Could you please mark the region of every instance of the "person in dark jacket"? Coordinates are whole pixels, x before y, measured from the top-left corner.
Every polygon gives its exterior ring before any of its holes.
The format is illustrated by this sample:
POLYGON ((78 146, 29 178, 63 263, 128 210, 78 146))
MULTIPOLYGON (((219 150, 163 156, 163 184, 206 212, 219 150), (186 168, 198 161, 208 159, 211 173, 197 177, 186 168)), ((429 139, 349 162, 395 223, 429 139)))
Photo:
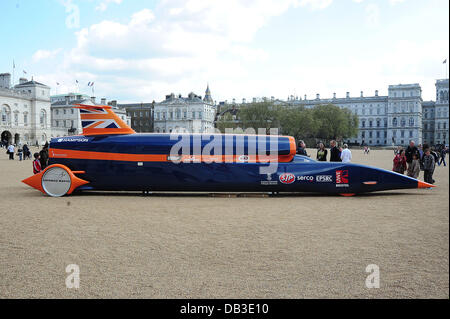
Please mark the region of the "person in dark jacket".
POLYGON ((330 151, 330 162, 341 162, 341 156, 340 158, 341 152, 338 147, 337 149, 336 142, 337 141, 332 140, 330 143, 331 148, 330 151))
POLYGON ((434 156, 431 153, 430 148, 426 149, 423 157, 424 173, 424 178, 425 182, 432 184, 436 181, 432 178, 434 172, 435 166, 435 160, 434 156))
POLYGON ((445 167, 446 166, 445 157, 446 159, 446 155, 448 152, 448 148, 446 147, 444 147, 441 149, 440 156, 441 154, 440 161, 438 164, 439 166, 442 162, 443 163, 445 167))
POLYGON ((39 153, 39 160, 41 164, 41 168, 42 170, 46 168, 48 164, 48 143, 47 141, 43 148, 39 153))
POLYGON ((297 153, 299 155, 308 156, 308 155, 306 151, 306 145, 303 140, 300 140, 298 144, 297 153))
POLYGON ((320 143, 319 145, 319 149, 317 151, 317 155, 316 157, 318 161, 327 161, 327 153, 328 153, 326 148, 325 147, 323 143, 320 143))
POLYGON ((408 175, 412 174, 412 167, 413 155, 416 154, 418 155, 419 154, 419 150, 418 149, 415 145, 415 141, 411 140, 405 152, 406 159, 407 165, 408 175))

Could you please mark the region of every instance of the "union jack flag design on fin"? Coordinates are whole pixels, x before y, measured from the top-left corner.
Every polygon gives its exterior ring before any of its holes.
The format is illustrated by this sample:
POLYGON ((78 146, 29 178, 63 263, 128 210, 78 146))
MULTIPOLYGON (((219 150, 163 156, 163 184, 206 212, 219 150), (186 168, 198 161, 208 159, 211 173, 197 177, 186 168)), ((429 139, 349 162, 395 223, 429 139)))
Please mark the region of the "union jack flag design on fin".
POLYGON ((120 117, 116 115, 110 106, 96 105, 89 105, 77 104, 76 108, 80 109, 80 115, 83 131, 83 135, 101 135, 124 134, 133 134, 136 132, 128 126, 120 117))

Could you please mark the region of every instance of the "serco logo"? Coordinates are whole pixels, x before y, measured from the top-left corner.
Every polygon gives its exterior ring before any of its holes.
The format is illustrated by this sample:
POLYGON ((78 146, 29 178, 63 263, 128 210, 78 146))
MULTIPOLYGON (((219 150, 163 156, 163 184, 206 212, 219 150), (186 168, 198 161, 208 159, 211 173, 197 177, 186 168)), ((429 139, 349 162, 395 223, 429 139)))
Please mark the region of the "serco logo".
POLYGON ((292 184, 295 180, 295 175, 291 173, 284 173, 279 176, 279 178, 280 182, 284 184, 292 184))
POLYGON ((56 141, 61 142, 64 140, 61 138, 60 138, 56 141))
POLYGON ((304 176, 297 176, 297 180, 300 181, 308 181, 312 182, 314 180, 314 176, 306 176, 302 175, 304 176))

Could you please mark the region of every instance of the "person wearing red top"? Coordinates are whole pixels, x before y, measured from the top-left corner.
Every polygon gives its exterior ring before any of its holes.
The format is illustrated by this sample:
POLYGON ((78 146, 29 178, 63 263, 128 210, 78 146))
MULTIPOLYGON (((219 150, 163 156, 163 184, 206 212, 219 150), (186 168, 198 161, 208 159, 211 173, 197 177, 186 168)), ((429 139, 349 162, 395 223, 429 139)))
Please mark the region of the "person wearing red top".
POLYGON ((405 174, 404 173, 407 168, 405 152, 404 150, 401 150, 395 157, 393 161, 394 163, 393 167, 393 171, 401 174, 405 174))
POLYGON ((41 164, 39 159, 40 157, 39 153, 34 153, 34 156, 35 160, 33 162, 33 173, 36 174, 40 172, 41 172, 42 168, 41 169, 41 164))

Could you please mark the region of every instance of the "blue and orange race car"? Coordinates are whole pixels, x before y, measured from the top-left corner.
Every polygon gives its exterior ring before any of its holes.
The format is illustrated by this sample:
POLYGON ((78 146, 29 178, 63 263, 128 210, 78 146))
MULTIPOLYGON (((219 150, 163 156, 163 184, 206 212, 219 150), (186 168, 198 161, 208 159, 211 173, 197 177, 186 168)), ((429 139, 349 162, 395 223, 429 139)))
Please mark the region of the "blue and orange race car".
POLYGON ((39 173, 27 178, 23 182, 51 196, 59 197, 86 190, 127 191, 176 191, 229 192, 313 192, 349 196, 361 193, 398 189, 421 188, 429 188, 433 185, 393 172, 378 168, 348 163, 318 162, 304 156, 296 155, 296 144, 293 137, 282 136, 232 134, 137 134, 114 113, 110 106, 79 105, 83 131, 82 135, 52 138, 49 147, 49 166, 39 173))

